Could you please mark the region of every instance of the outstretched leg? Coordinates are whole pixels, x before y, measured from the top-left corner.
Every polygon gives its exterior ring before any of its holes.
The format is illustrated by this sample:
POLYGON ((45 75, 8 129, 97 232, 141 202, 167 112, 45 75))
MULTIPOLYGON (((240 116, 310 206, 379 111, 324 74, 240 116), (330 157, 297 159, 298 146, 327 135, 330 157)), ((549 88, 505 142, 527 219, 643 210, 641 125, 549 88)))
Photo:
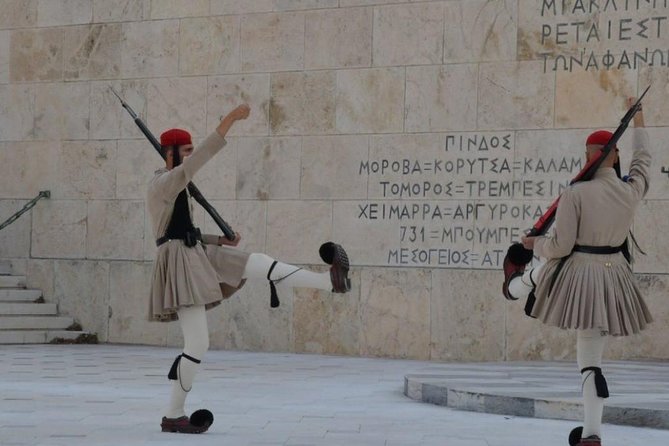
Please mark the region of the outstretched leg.
POLYGON ((265 254, 259 253, 251 253, 242 276, 246 279, 268 279, 268 273, 273 264, 276 262, 269 278, 278 285, 296 288, 302 287, 309 288, 314 288, 328 291, 332 290, 332 285, 329 272, 319 273, 303 269, 296 266, 280 262, 265 254))
POLYGON ((265 254, 259 253, 250 253, 242 278, 249 279, 268 279, 272 286, 279 285, 295 288, 313 288, 340 293, 344 293, 350 290, 350 281, 348 277, 349 265, 347 254, 340 245, 329 242, 321 246, 319 251, 322 258, 325 262, 331 265, 329 272, 318 273, 278 261, 265 254))
POLYGON ((577 330, 577 362, 582 375, 582 388, 584 411, 584 422, 581 445, 598 445, 601 437, 601 426, 604 404, 604 398, 608 397, 608 389, 601 368, 602 357, 606 338, 599 329, 577 330))
POLYGON ((536 281, 543 264, 533 268, 527 268, 523 273, 523 274, 511 279, 508 285, 508 293, 515 299, 527 298, 529 294, 533 291, 536 285, 536 281))

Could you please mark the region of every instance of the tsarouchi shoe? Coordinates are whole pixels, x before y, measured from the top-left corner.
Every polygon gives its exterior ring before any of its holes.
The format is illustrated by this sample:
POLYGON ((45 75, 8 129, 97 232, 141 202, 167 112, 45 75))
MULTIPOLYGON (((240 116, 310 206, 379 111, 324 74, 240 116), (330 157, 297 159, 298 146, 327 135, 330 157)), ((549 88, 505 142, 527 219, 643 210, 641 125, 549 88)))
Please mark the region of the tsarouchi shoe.
POLYGON ((532 260, 533 256, 533 251, 525 249, 523 245, 519 243, 515 243, 509 247, 509 248, 503 262, 504 280, 502 290, 503 294, 507 300, 516 300, 519 298, 512 295, 509 290, 509 286, 512 280, 517 277, 522 277, 526 267, 532 260))
POLYGON ((187 433, 196 434, 203 433, 207 431, 210 425, 208 424, 197 426, 192 424, 188 416, 184 416, 177 418, 171 418, 163 417, 162 419, 161 426, 162 432, 183 433, 187 433))
POLYGON ((327 242, 320 246, 319 253, 324 262, 331 265, 330 273, 333 289, 332 291, 336 293, 345 293, 349 291, 351 287, 351 282, 348 277, 349 267, 349 260, 346 252, 341 245, 332 242, 327 242))
POLYGON ((601 440, 598 436, 594 435, 593 435, 586 438, 582 438, 578 444, 577 442, 577 446, 601 446, 601 440))

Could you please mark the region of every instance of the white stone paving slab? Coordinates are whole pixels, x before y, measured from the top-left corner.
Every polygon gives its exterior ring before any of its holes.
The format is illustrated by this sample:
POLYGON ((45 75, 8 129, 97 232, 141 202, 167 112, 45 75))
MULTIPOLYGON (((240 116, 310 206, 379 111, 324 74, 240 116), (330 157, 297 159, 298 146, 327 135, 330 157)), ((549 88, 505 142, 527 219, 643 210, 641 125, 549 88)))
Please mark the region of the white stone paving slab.
MULTIPOLYGON (((3 360, 0 366, 0 436, 3 445, 48 445, 52 446, 129 445, 289 445, 474 446, 517 446, 519 439, 532 439, 546 445, 567 444, 566 436, 576 422, 473 413, 416 402, 402 395, 402 378, 406 375, 448 370, 490 376, 493 380, 504 370, 538 371, 555 367, 550 363, 520 363, 442 364, 425 362, 270 353, 211 351, 207 353, 187 405, 189 412, 203 406, 212 410, 216 420, 209 432, 198 437, 160 433, 159 420, 168 399, 169 384, 165 375, 178 349, 107 345, 76 345, 2 346, 3 360)), ((669 443, 669 431, 605 425, 603 430, 606 446, 663 445, 669 443)), ((618 370, 627 370, 627 362, 611 363, 618 370)))

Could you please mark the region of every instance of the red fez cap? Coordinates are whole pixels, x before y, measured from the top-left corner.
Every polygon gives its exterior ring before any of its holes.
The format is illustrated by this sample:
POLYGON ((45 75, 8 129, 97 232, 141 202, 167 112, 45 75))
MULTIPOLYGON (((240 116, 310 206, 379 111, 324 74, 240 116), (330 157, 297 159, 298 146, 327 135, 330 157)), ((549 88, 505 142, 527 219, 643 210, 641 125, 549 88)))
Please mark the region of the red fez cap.
POLYGON ((186 131, 178 128, 174 128, 166 131, 160 135, 160 142, 161 146, 178 146, 183 145, 192 144, 191 135, 186 131))
POLYGON ((610 132, 605 130, 599 130, 589 135, 586 141, 586 145, 606 145, 612 137, 614 135, 610 132))

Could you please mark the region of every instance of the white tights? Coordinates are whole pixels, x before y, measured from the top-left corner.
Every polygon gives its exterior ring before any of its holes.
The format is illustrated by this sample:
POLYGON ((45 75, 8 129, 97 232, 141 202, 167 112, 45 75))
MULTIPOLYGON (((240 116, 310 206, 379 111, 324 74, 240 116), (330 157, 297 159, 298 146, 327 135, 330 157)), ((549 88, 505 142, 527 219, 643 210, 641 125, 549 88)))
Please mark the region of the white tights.
MULTIPOLYGON (((601 438, 601 422, 603 413, 604 399, 597 396, 594 372, 588 370, 582 374, 582 390, 584 409, 584 425, 582 439, 595 434, 601 438)), ((599 329, 577 330, 577 360, 579 371, 587 367, 600 367, 606 338, 599 329)), ((528 268, 523 275, 512 280, 509 285, 509 292, 516 298, 526 298, 533 289, 542 265, 532 268, 528 268)))
MULTIPOLYGON (((202 304, 197 306, 183 307, 179 308, 177 312, 183 333, 184 343, 183 353, 201 361, 209 346, 209 338, 205 308, 202 304)), ((168 410, 165 416, 169 418, 177 418, 185 415, 185 400, 192 386, 194 378, 199 368, 199 364, 192 361, 182 356, 177 371, 178 379, 173 381, 170 402, 168 410)))
MULTIPOLYGON (((277 286, 296 288, 312 288, 330 291, 332 290, 332 284, 329 272, 318 273, 300 268, 286 263, 278 262, 272 271, 271 278, 277 286)), ((259 253, 254 253, 250 255, 244 270, 243 277, 247 279, 267 279, 267 273, 275 260, 271 257, 265 254, 259 253)))
MULTIPOLYGON (((584 411, 584 422, 582 438, 586 438, 592 435, 596 435, 601 438, 601 425, 604 403, 604 399, 597 396, 594 371, 587 371, 582 374, 582 388, 584 411)), ((579 370, 588 367, 601 367, 603 351, 605 346, 606 336, 599 329, 577 330, 577 361, 579 370)))
MULTIPOLYGON (((177 312, 181 326, 184 340, 184 346, 183 353, 201 361, 209 346, 209 339, 205 307, 200 305, 179 308, 177 312)), ((332 287, 330 272, 318 273, 302 269, 279 261, 272 271, 271 278, 277 286, 296 288, 298 287, 313 288, 330 291, 332 287)), ((178 379, 173 382, 169 407, 165 416, 169 418, 177 418, 185 415, 185 401, 200 365, 182 356, 177 371, 178 379)), ((243 275, 244 279, 267 279, 267 273, 274 262, 273 258, 261 253, 254 253, 249 256, 243 275)))
POLYGON ((543 265, 543 263, 533 268, 527 268, 522 276, 519 276, 510 281, 508 289, 510 293, 514 298, 519 299, 526 298, 533 289, 540 271, 543 265))

